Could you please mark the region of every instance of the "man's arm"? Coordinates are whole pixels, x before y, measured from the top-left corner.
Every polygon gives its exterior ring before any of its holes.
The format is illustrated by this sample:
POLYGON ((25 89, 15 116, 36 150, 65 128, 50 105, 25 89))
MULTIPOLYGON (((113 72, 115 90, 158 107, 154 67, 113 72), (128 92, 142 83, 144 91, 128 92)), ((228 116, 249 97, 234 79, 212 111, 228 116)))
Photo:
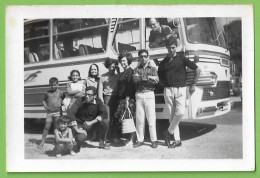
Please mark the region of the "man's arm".
POLYGON ((104 104, 102 103, 100 102, 102 101, 98 101, 97 106, 97 114, 96 118, 90 121, 86 121, 82 124, 86 127, 88 127, 94 124, 103 120, 103 119, 107 119, 108 117, 107 111, 104 104))
POLYGON ((157 69, 154 67, 152 67, 151 71, 152 69, 152 75, 149 75, 147 76, 148 80, 149 83, 155 85, 157 85, 159 81, 158 72, 157 74, 157 69))
POLYGON ((161 47, 157 42, 149 42, 149 48, 156 48, 161 47))
POLYGON ((195 85, 199 77, 201 70, 195 63, 190 61, 188 58, 184 57, 185 63, 186 66, 193 70, 195 70, 195 73, 194 78, 191 85, 189 90, 191 95, 195 90, 195 85))
POLYGON ((190 92, 191 95, 195 90, 195 84, 197 81, 199 77, 201 70, 198 66, 195 70, 195 73, 194 78, 189 90, 190 92))

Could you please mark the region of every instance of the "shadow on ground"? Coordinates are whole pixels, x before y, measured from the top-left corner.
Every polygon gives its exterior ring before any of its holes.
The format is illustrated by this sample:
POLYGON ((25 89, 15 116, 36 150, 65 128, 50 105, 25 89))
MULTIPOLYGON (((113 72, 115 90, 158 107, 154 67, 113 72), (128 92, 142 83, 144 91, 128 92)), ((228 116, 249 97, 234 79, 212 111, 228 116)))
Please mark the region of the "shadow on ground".
MULTIPOLYGON (((208 133, 209 132, 215 129, 218 125, 214 124, 196 123, 192 122, 181 122, 179 126, 180 128, 180 133, 182 141, 191 139, 208 133)), ((25 119, 25 122, 24 127, 25 133, 34 134, 41 134, 43 130, 44 126, 44 119, 25 119)), ((164 140, 162 132, 167 129, 169 124, 168 120, 157 120, 157 134, 158 140, 164 140)), ((147 123, 146 122, 145 137, 145 141, 150 141, 149 136, 149 131, 147 123)), ((123 146, 125 145, 121 143, 122 144, 113 144, 112 146, 118 147, 123 146)), ((29 142, 32 142, 38 144, 40 143, 40 140, 32 140, 29 142)), ((47 140, 47 142, 54 144, 54 139, 49 139, 51 140, 47 140)), ((50 130, 50 134, 53 134, 53 126, 50 130)), ((122 134, 121 137, 125 137, 122 134)), ((89 145, 85 146, 89 148, 89 145)))

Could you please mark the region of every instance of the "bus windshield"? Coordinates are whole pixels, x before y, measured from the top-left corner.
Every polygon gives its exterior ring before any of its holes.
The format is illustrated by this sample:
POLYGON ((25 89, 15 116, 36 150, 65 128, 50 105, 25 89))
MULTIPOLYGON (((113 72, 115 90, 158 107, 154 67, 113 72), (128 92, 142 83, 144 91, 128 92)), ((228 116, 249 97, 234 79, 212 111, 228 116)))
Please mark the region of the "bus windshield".
POLYGON ((222 18, 184 18, 184 22, 187 38, 187 40, 191 43, 193 43, 198 44, 198 43, 218 46, 226 48, 225 38, 224 33, 223 23, 222 22, 226 19, 222 18))

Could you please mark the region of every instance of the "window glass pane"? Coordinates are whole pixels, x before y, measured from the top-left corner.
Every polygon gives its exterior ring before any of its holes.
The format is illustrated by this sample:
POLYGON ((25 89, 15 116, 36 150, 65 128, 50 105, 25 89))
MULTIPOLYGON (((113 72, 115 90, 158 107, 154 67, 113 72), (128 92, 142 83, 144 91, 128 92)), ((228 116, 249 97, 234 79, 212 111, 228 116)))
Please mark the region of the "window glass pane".
POLYGON ((109 25, 108 20, 104 19, 70 19, 62 20, 54 20, 54 34, 54 46, 53 50, 54 50, 53 54, 55 59, 59 59, 71 57, 88 55, 101 53, 105 52, 107 44, 108 30, 109 25))
POLYGON ((215 18, 185 18, 184 20, 185 22, 187 38, 189 42, 194 43, 198 43, 207 44, 225 47, 225 41, 224 37, 223 32, 220 28, 221 28, 220 24, 216 22, 215 18))
POLYGON ((178 27, 180 23, 178 18, 147 18, 145 19, 146 23, 146 47, 147 49, 152 48, 156 48, 165 47, 165 40, 171 36, 177 39, 178 45, 180 44, 179 41, 179 36, 178 27))
POLYGON ((49 31, 49 21, 43 21, 39 22, 36 22, 24 25, 24 63, 31 63, 44 61, 49 60, 50 56, 49 31))
POLYGON ((128 18, 127 21, 118 23, 117 30, 113 43, 113 46, 116 51, 120 53, 120 52, 125 51, 133 51, 140 50, 140 34, 139 23, 139 19, 130 20, 128 18))
POLYGON ((37 22, 24 25, 24 38, 25 40, 28 39, 36 37, 41 37, 50 35, 49 34, 49 21, 40 21, 42 22, 37 22))

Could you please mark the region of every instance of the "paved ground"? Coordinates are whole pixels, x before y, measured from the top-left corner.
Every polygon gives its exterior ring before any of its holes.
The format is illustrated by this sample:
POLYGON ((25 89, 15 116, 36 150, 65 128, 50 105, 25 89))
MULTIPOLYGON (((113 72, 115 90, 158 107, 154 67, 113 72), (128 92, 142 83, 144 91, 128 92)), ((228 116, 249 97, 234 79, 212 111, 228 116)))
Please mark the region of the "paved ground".
MULTIPOLYGON (((157 121, 157 132, 159 144, 158 149, 150 148, 149 135, 148 131, 146 132, 145 145, 138 148, 134 148, 131 146, 126 146, 123 144, 111 145, 111 150, 102 150, 97 147, 99 142, 93 142, 87 141, 79 154, 78 152, 75 156, 65 155, 58 159, 139 159, 214 159, 238 159, 243 157, 242 152, 243 152, 242 147, 243 144, 242 139, 242 105, 241 100, 238 98, 233 98, 234 102, 234 106, 230 113, 217 117, 209 119, 192 121, 184 121, 180 123, 181 138, 183 142, 183 146, 173 149, 168 149, 164 144, 162 135, 162 131, 167 128, 168 121, 162 120, 157 121)), ((36 145, 40 143, 41 133, 43 126, 43 120, 25 120, 25 159, 56 159, 53 149, 53 134, 49 135, 43 150, 38 150, 36 145)))

